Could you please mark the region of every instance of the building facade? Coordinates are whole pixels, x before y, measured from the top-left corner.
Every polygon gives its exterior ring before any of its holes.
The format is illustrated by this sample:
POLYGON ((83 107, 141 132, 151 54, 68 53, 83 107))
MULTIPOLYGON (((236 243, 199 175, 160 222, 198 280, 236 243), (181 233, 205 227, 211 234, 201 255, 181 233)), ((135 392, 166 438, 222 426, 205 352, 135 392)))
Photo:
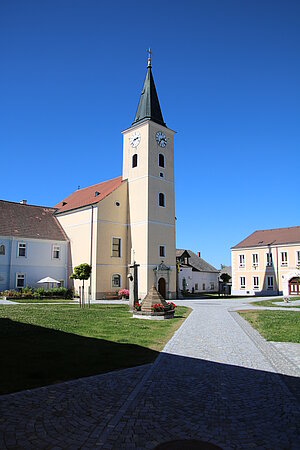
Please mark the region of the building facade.
POLYGON ((11 289, 20 289, 26 286, 35 287, 41 287, 37 282, 41 279, 49 276, 59 281, 61 286, 68 286, 68 269, 69 247, 68 240, 62 228, 57 220, 54 216, 55 209, 4 201, 0 201, 0 291, 11 289))
POLYGON ((299 295, 300 259, 300 227, 291 227, 289 228, 284 228, 256 231, 231 249, 232 265, 232 295, 299 295))
POLYGON ((214 267, 201 258, 199 254, 198 255, 190 250, 178 249, 176 251, 176 256, 178 271, 178 293, 185 291, 189 293, 206 293, 204 292, 214 293, 219 291, 219 271, 214 267))
MULTIPOLYGON (((151 69, 151 62, 149 57, 146 76, 133 124, 123 132, 123 173, 121 177, 76 191, 55 206, 57 210, 56 216, 70 240, 71 256, 69 271, 71 272, 75 266, 84 262, 92 265, 92 276, 88 283, 90 297, 100 299, 116 293, 120 288, 127 288, 129 268, 134 262, 139 265, 138 276, 139 298, 143 299, 149 290, 154 284, 165 298, 175 298, 176 292, 175 218, 174 177, 174 132, 166 126, 161 111, 151 69)), ((75 280, 75 289, 80 286, 75 280)))

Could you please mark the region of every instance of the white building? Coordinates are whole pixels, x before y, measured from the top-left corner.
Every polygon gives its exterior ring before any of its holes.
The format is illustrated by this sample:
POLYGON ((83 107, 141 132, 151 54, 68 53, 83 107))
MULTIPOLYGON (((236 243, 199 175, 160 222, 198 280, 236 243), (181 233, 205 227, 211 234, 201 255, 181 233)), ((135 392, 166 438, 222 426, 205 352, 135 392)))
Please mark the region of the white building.
POLYGON ((199 252, 198 255, 190 250, 178 249, 176 251, 176 256, 178 271, 178 291, 186 290, 191 293, 218 292, 219 288, 219 271, 214 267, 201 258, 199 252))
POLYGON ((43 278, 49 276, 60 281, 61 286, 68 286, 68 255, 69 247, 68 240, 60 224, 54 215, 55 209, 38 206, 34 206, 23 203, 17 203, 0 200, 0 291, 8 289, 19 289, 26 286, 35 287, 42 287, 36 283, 43 278))

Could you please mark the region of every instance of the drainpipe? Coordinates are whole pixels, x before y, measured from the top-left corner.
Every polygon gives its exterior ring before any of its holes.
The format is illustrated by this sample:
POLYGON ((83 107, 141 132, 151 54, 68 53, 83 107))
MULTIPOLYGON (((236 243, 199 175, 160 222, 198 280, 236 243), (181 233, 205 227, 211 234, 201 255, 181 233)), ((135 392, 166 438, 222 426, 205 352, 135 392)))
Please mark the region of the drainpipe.
MULTIPOLYGON (((90 241, 90 266, 92 267, 93 249, 93 210, 94 208, 92 204, 91 207, 91 229, 90 234, 91 232, 90 241)), ((88 303, 89 308, 90 306, 90 299, 92 291, 92 277, 93 273, 91 270, 90 281, 90 289, 88 303)))
POLYGON ((11 277, 12 261, 12 255, 14 239, 12 237, 10 244, 10 256, 9 273, 9 284, 8 289, 11 289, 11 277))
POLYGON ((276 262, 277 278, 277 295, 279 295, 279 272, 278 257, 278 247, 276 247, 276 262))

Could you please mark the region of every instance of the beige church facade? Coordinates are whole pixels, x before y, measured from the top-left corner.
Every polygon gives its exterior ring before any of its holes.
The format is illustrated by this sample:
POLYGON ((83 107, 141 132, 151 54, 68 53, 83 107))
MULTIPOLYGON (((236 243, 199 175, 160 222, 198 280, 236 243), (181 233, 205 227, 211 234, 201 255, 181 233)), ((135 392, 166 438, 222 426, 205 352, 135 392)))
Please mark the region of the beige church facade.
MULTIPOLYGON (((161 111, 151 70, 151 62, 149 58, 146 76, 134 121, 130 127, 123 132, 123 173, 121 177, 78 190, 56 205, 57 211, 56 216, 70 240, 70 272, 80 263, 89 263, 92 267, 92 276, 88 283, 90 297, 97 299, 106 298, 123 288, 128 288, 129 267, 134 263, 138 264, 138 297, 142 299, 154 284, 166 299, 175 298, 176 292, 175 204, 174 191, 174 132, 166 126, 161 111)), ((79 283, 75 281, 75 288, 79 290, 79 283)))
POLYGON ((299 295, 300 259, 300 227, 294 227, 265 230, 256 231, 231 249, 232 263, 232 295, 282 295, 286 296, 299 295))

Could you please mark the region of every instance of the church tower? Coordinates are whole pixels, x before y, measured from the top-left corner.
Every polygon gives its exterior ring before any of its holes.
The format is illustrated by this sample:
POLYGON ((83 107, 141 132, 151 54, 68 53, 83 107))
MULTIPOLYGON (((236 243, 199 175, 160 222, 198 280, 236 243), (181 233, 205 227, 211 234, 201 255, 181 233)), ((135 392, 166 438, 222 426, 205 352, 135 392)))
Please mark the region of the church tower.
POLYGON ((123 132, 123 179, 128 181, 128 260, 139 264, 138 280, 139 288, 139 298, 143 299, 154 284, 164 297, 168 299, 175 298, 176 292, 176 259, 175 226, 174 166, 174 136, 175 132, 169 129, 163 119, 151 69, 151 53, 149 48, 149 55, 146 75, 135 118, 131 126, 123 132))

